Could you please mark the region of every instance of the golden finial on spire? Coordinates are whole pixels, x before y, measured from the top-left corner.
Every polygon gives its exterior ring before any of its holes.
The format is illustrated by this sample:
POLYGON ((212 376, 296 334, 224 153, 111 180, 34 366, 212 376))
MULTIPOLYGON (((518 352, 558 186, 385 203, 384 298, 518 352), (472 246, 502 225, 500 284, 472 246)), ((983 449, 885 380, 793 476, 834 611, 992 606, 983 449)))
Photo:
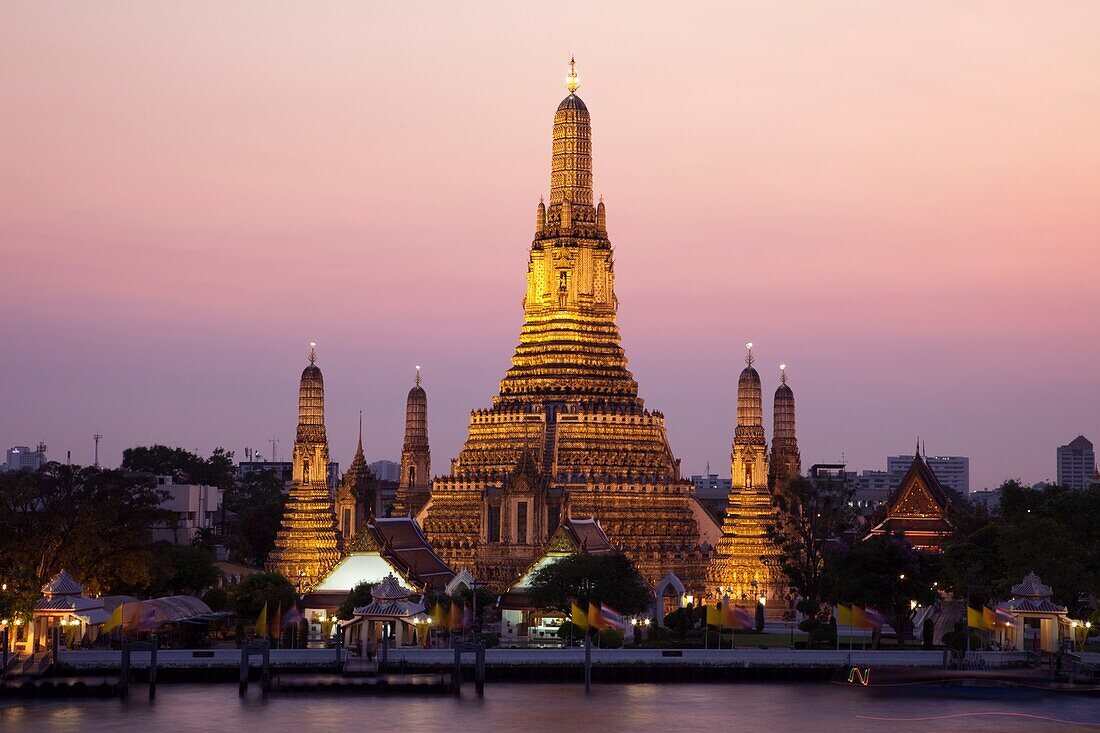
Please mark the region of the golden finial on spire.
POLYGON ((416 369, 415 384, 418 388, 421 384, 421 365, 416 365, 416 369))
POLYGON ((570 67, 570 71, 565 80, 566 87, 570 94, 574 93, 580 87, 580 81, 575 70, 575 58, 571 55, 570 67))
POLYGON ((787 381, 786 368, 786 364, 780 364, 781 374, 781 383, 785 385, 787 381))
POLYGON ((317 358, 316 351, 316 342, 310 342, 310 348, 311 346, 309 360, 311 365, 315 363, 317 358))
POLYGON ((751 366, 754 362, 755 358, 752 352, 753 345, 752 341, 745 344, 747 349, 747 354, 745 358, 746 363, 751 366))

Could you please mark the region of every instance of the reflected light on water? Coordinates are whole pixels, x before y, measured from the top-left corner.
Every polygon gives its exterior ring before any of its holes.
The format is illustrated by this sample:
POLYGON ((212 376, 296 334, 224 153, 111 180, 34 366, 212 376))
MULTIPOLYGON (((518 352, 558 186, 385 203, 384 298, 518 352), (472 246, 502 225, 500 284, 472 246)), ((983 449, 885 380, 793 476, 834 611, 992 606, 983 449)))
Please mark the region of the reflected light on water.
POLYGON ((582 731, 660 733, 684 729, 711 731, 781 731, 799 730, 859 732, 991 731, 1084 730, 1100 728, 1100 705, 1083 696, 1010 697, 996 700, 972 700, 913 693, 879 696, 861 688, 822 684, 596 684, 588 697, 580 684, 489 684, 484 699, 477 699, 470 688, 460 699, 448 696, 396 696, 309 694, 261 696, 258 690, 239 700, 235 685, 160 685, 156 702, 148 702, 142 685, 133 686, 129 700, 0 700, 0 729, 3 733, 42 730, 86 733, 89 729, 146 733, 150 730, 300 732, 485 730, 530 733, 578 733, 582 731))

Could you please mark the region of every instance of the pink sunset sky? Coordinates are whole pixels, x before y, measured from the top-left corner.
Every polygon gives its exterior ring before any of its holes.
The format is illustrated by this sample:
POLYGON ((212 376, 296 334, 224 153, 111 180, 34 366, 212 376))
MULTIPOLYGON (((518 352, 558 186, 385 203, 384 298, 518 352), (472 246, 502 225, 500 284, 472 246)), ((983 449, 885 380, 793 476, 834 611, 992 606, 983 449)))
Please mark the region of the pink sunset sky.
POLYGON ((744 341, 755 341, 768 419, 780 361, 789 363, 804 466, 846 457, 852 469, 884 468, 886 455, 910 451, 919 434, 930 454, 969 455, 974 490, 1013 476, 1031 482, 1055 477, 1055 448, 1081 433, 1100 444, 1100 253, 1100 4, 1093 2, 773 2, 532 4, 265 2, 88 3, 10 2, 0 10, 0 308, 5 320, 0 447, 46 441, 54 459, 90 463, 96 431, 105 465, 117 465, 124 447, 159 442, 198 450, 263 448, 273 436, 288 459, 296 420, 296 384, 313 340, 326 381, 328 430, 334 459, 348 465, 362 408, 367 459, 400 457, 405 396, 417 364, 423 364, 435 474, 445 472, 464 440, 469 409, 488 407, 518 339, 527 255, 539 196, 549 192, 550 127, 570 54, 575 54, 594 129, 595 189, 607 202, 624 347, 648 407, 663 411, 685 475, 711 468, 727 475, 744 341))

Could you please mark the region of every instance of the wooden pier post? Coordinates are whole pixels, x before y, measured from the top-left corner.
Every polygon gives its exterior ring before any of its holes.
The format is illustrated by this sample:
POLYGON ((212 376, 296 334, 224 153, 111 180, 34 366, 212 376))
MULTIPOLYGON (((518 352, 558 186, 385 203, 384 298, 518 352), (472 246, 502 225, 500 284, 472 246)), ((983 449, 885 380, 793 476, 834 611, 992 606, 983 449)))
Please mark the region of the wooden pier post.
POLYGON ((586 632, 585 637, 585 650, 584 673, 585 692, 590 694, 591 682, 591 666, 592 662, 591 657, 591 636, 586 632))

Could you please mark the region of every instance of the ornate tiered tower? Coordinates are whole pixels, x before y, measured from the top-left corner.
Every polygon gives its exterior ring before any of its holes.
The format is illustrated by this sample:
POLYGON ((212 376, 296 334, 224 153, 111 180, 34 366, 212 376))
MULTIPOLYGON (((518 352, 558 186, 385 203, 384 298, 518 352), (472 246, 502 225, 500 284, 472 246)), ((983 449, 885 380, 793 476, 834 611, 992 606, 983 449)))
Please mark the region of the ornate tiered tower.
POLYGON ((348 470, 344 475, 336 494, 336 513, 340 535, 346 549, 350 542, 365 525, 381 515, 381 497, 377 479, 365 460, 362 444, 362 414, 360 411, 359 436, 356 453, 348 470))
POLYGON ((309 364, 302 373, 299 394, 299 419, 293 455, 292 486, 280 530, 277 535, 275 547, 268 562, 269 571, 283 573, 303 594, 338 561, 340 554, 332 496, 327 481, 329 452, 324 421, 324 390, 322 374, 316 363, 315 344, 311 344, 309 364))
POLYGON ((435 549, 454 567, 470 567, 478 578, 502 590, 540 556, 564 516, 597 517, 614 544, 628 554, 652 583, 672 570, 693 592, 702 592, 705 557, 699 547, 699 531, 693 510, 693 485, 680 477, 679 463, 668 445, 662 413, 646 410, 627 364, 616 323, 617 301, 614 290, 614 253, 607 234, 605 205, 593 205, 590 114, 575 92, 579 84, 572 62, 567 84, 568 96, 559 104, 554 117, 549 206, 540 201, 530 252, 519 344, 490 409, 472 412, 467 440, 448 477, 436 478, 424 527, 435 549))
POLYGON ((754 604, 757 597, 778 598, 776 563, 777 551, 767 532, 768 525, 774 521, 774 511, 768 486, 767 448, 762 420, 762 389, 759 375, 753 366, 752 344, 748 343, 745 369, 741 373, 738 384, 737 421, 731 457, 731 488, 728 507, 723 524, 723 533, 707 572, 707 592, 712 597, 729 596, 733 602, 754 604))
POLYGON ((420 366, 416 366, 415 386, 409 391, 407 399, 406 426, 402 452, 399 487, 395 497, 393 512, 394 516, 410 515, 415 517, 430 498, 430 451, 427 430, 427 400, 426 393, 421 384, 420 366))
POLYGON ((781 363, 781 383, 774 394, 772 452, 769 464, 769 485, 773 493, 784 491, 793 479, 801 475, 801 465, 796 432, 794 393, 787 383, 786 365, 781 363))

